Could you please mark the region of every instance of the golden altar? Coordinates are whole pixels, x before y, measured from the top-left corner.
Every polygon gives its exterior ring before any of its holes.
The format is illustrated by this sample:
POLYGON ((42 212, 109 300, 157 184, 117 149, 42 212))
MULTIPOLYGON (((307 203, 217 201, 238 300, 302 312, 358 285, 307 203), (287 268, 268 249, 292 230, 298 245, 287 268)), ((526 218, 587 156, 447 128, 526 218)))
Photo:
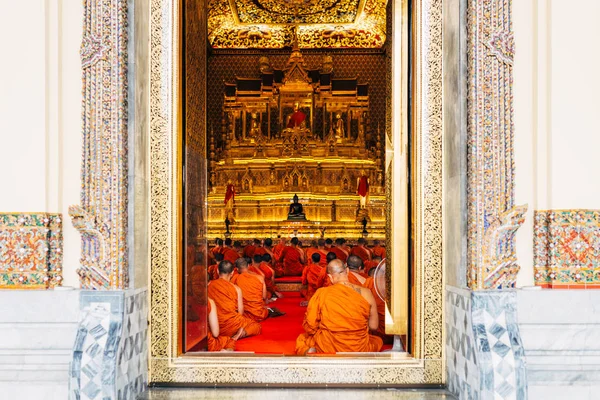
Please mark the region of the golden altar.
POLYGON ((254 78, 238 77, 234 83, 225 83, 222 121, 219 128, 210 130, 208 147, 209 181, 207 238, 212 239, 223 236, 226 232, 225 219, 229 223, 232 237, 243 239, 294 235, 302 238, 335 237, 384 239, 385 233, 384 155, 383 133, 370 125, 368 84, 362 83, 355 77, 335 77, 330 56, 324 56, 320 66, 307 66, 296 43, 285 66, 272 66, 267 56, 261 57, 257 70, 261 76, 254 78), (288 209, 294 194, 298 196, 306 214, 306 221, 287 221, 288 209), (357 187, 361 178, 369 181, 365 206, 361 207, 357 187), (231 202, 226 197, 227 187, 234 187, 235 195, 231 202))

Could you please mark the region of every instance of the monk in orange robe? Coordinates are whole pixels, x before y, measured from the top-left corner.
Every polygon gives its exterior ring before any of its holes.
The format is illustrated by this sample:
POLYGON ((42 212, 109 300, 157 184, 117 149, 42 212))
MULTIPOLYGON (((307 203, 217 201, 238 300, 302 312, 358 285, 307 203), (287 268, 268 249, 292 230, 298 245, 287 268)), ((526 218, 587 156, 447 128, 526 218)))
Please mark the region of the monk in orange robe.
POLYGON ((217 310, 214 300, 208 298, 208 323, 209 327, 208 334, 208 351, 234 351, 237 338, 220 335, 220 331, 219 326, 217 310))
POLYGON ((273 268, 275 272, 275 277, 280 277, 285 275, 283 263, 280 261, 282 252, 286 247, 286 238, 279 238, 279 243, 272 248, 272 252, 273 268))
POLYGON ((313 253, 311 259, 312 263, 308 265, 304 268, 302 279, 302 284, 308 286, 304 294, 307 302, 310 300, 318 288, 317 285, 319 276, 321 275, 322 270, 324 270, 320 263, 321 255, 318 253, 313 253))
POLYGON ((303 269, 303 264, 305 261, 303 257, 303 252, 298 250, 298 246, 299 240, 295 237, 291 239, 291 245, 286 247, 281 253, 279 261, 283 264, 285 276, 301 276, 303 269))
POLYGON ((377 329, 379 325, 376 303, 370 290, 351 284, 348 280, 348 270, 340 260, 333 260, 328 264, 327 271, 334 285, 319 289, 310 300, 303 323, 304 333, 298 336, 296 343, 296 354, 301 355, 316 353, 324 353, 331 354, 339 352, 380 352, 383 343, 381 338, 369 334, 369 329, 377 329))
POLYGON ((232 245, 232 240, 228 237, 225 241, 225 245, 222 249, 221 253, 223 254, 224 260, 231 262, 232 264, 239 258, 239 254, 231 247, 232 245))
POLYGON ((278 290, 275 284, 274 279, 274 272, 270 265, 270 263, 266 261, 271 259, 269 254, 260 255, 256 254, 253 258, 253 263, 250 269, 258 273, 258 270, 263 275, 265 279, 265 283, 267 291, 267 298, 271 299, 275 297, 279 298, 283 296, 278 290))
POLYGON ((216 238, 216 245, 211 249, 209 253, 209 257, 214 260, 215 255, 221 253, 222 253, 224 243, 222 239, 218 238, 217 240, 216 238))
POLYGON ((354 246, 351 250, 351 255, 355 255, 359 257, 363 260, 363 264, 364 263, 371 260, 372 259, 372 255, 370 250, 365 246, 367 241, 363 238, 359 238, 358 241, 357 246, 354 246))
POLYGON ((393 336, 385 334, 385 307, 386 309, 385 301, 379 297, 379 295, 376 290, 373 275, 376 269, 372 268, 370 275, 367 279, 364 286, 370 290, 375 298, 379 320, 379 325, 376 330, 372 330, 372 334, 381 337, 384 343, 388 344, 393 343, 393 336))
POLYGON ((307 249, 306 254, 307 260, 311 260, 312 255, 316 253, 320 255, 320 260, 319 264, 323 267, 326 267, 327 265, 326 257, 328 252, 325 248, 325 239, 320 239, 315 242, 313 240, 313 246, 307 249))
POLYGON ((216 263, 208 267, 208 274, 209 280, 215 280, 219 279, 219 277, 218 266, 221 261, 223 261, 223 256, 221 253, 217 253, 214 255, 216 263))
POLYGON ((239 287, 230 282, 233 275, 233 264, 225 259, 219 265, 219 279, 210 282, 208 286, 208 294, 215 302, 217 310, 219 326, 221 335, 232 337, 236 337, 240 339, 244 337, 257 335, 261 333, 261 324, 243 315, 244 313, 244 308, 242 292, 239 287))
POLYGON ((343 239, 339 238, 341 239, 336 239, 335 243, 336 244, 331 246, 330 251, 335 253, 337 258, 341 260, 342 262, 346 262, 347 258, 350 255, 340 247, 343 245, 343 239))
POLYGON ((378 240, 374 240, 374 244, 371 250, 373 255, 376 256, 381 257, 381 259, 387 258, 386 257, 386 249, 380 245, 380 241, 378 240))
POLYGON ((244 316, 252 319, 258 322, 262 321, 268 317, 269 313, 266 307, 267 294, 264 276, 249 270, 249 266, 245 258, 239 258, 236 262, 236 266, 238 270, 239 274, 233 282, 236 285, 241 289, 242 293, 244 312, 244 316))
POLYGON ((370 271, 375 269, 379 264, 381 262, 381 258, 377 256, 373 256, 372 260, 364 262, 364 270, 365 274, 369 275, 370 271))
MULTIPOLYGON (((317 288, 326 287, 331 286, 332 284, 331 280, 327 272, 327 268, 326 267, 322 269, 317 281, 317 288)), ((328 252, 326 256, 326 265, 328 265, 332 260, 337 259, 337 258, 334 252, 328 252)))

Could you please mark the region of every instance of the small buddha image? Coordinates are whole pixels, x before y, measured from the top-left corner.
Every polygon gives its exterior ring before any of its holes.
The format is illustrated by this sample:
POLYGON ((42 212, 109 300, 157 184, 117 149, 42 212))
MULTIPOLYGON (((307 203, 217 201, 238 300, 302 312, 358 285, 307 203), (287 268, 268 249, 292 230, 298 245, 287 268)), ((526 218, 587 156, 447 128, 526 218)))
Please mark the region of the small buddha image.
POLYGON ((251 126, 250 130, 249 135, 254 138, 255 137, 260 136, 261 132, 260 126, 258 122, 257 117, 258 117, 256 113, 252 113, 251 116, 251 126))
POLYGON ((296 193, 293 198, 293 202, 294 203, 290 204, 288 215, 288 220, 300 220, 305 221, 306 219, 305 213, 303 211, 303 206, 299 203, 299 199, 296 193))
POLYGON ((339 113, 336 113, 335 132, 335 136, 338 140, 339 139, 344 137, 344 122, 341 116, 341 113, 337 112, 339 113))

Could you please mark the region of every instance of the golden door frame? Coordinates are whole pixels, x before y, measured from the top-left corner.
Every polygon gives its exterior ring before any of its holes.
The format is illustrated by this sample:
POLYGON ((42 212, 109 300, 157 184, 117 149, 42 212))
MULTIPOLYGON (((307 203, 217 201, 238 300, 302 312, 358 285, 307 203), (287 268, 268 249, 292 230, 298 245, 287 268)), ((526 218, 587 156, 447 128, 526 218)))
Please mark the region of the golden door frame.
MULTIPOLYGON (((406 157, 411 157, 413 263, 411 281, 411 305, 406 304, 407 295, 391 298, 394 331, 406 330, 409 311, 411 323, 409 354, 382 353, 374 356, 356 354, 348 357, 263 357, 231 353, 213 353, 186 355, 182 353, 181 270, 182 233, 181 224, 182 106, 179 102, 181 61, 180 0, 151 0, 150 122, 151 208, 150 223, 151 257, 150 372, 149 381, 155 383, 189 383, 211 385, 354 385, 379 386, 443 384, 445 380, 443 321, 442 199, 442 0, 412 0, 412 52, 411 56, 413 109, 408 114, 408 0, 393 0, 394 24, 392 82, 402 82, 392 86, 392 115, 400 117, 393 119, 391 132, 387 132, 386 161, 386 181, 388 240, 388 249, 407 249, 407 239, 393 234, 406 225, 406 199, 402 197, 401 186, 407 184, 406 157), (411 119, 413 136, 411 154, 407 152, 408 115, 411 119)), ((392 276, 392 294, 400 287, 408 287, 407 276, 392 276)), ((392 251, 391 262, 400 264, 406 255, 399 251, 392 251)), ((202 13, 199 19, 206 23, 202 13)))

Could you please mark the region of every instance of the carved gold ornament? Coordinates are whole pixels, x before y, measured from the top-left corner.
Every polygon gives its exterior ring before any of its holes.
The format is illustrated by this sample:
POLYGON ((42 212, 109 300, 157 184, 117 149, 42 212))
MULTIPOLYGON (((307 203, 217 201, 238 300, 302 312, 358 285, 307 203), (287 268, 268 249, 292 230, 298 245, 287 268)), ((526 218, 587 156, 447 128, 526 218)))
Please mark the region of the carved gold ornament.
POLYGON ((299 48, 381 48, 386 41, 386 0, 214 0, 208 0, 208 20, 209 42, 213 48, 257 48, 272 49, 290 46, 293 40, 294 30, 296 30, 299 48))

